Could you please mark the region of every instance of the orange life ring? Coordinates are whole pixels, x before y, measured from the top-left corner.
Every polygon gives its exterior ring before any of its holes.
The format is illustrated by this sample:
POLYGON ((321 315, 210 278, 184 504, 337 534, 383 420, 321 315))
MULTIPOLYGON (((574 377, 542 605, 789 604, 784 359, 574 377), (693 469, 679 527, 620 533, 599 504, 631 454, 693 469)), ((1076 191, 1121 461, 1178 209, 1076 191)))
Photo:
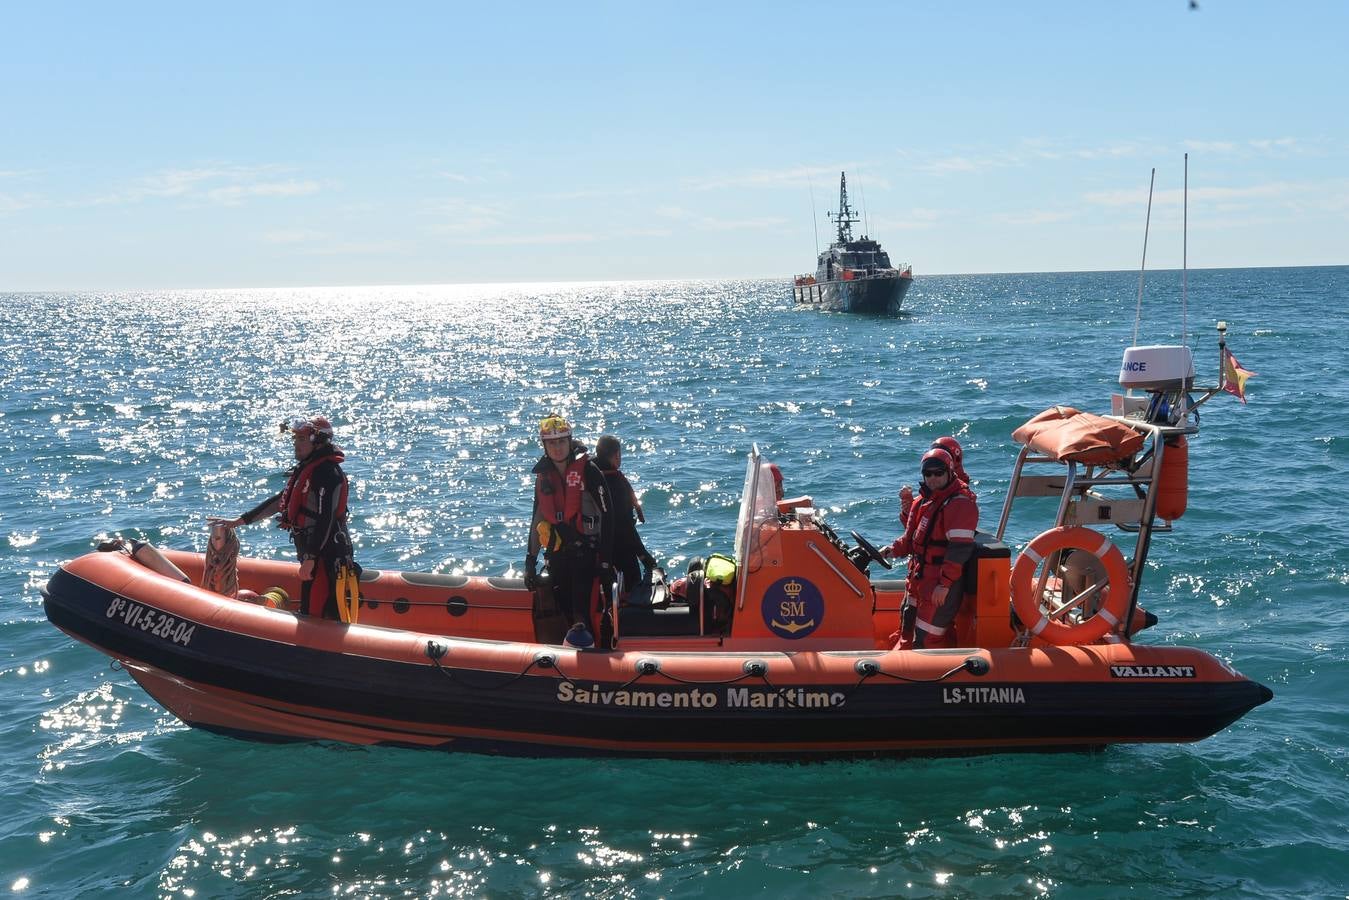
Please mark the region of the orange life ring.
POLYGON ((1019 556, 1012 570, 1010 584, 1013 608, 1030 633, 1056 645, 1063 646, 1090 643, 1096 641, 1114 629, 1126 616, 1130 596, 1128 568, 1118 547, 1096 531, 1079 526, 1053 528, 1037 536, 1019 556), (1032 582, 1039 563, 1050 554, 1069 549, 1092 553, 1103 563, 1108 581, 1108 590, 1101 608, 1091 617, 1075 626, 1049 619, 1040 607, 1032 582))

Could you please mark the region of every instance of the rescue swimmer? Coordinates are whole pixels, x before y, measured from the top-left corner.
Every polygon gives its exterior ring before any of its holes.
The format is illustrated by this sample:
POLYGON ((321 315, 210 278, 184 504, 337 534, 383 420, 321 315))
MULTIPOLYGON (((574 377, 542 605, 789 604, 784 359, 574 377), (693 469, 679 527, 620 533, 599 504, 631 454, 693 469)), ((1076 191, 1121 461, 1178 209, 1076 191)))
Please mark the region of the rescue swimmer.
POLYGON ((302 615, 348 620, 339 611, 339 585, 345 591, 354 586, 361 570, 353 560, 353 550, 348 528, 348 479, 341 466, 345 459, 344 451, 333 442, 334 432, 328 417, 317 415, 307 418, 300 417, 281 423, 281 432, 291 434, 296 462, 287 474, 287 482, 282 490, 239 517, 230 520, 212 519, 211 525, 225 525, 231 529, 277 515, 277 526, 289 532, 300 562, 301 597, 298 612, 302 615))
POLYGON ((539 587, 538 556, 542 551, 558 610, 570 625, 564 642, 579 648, 592 647, 598 632, 603 647, 612 639, 611 625, 606 628, 607 606, 597 603, 598 595, 607 598, 616 578, 612 564, 615 529, 612 503, 607 491, 605 475, 590 458, 584 445, 574 439, 571 424, 561 415, 551 414, 541 421, 538 434, 545 453, 531 470, 535 477, 534 504, 524 569, 525 586, 533 591, 539 587))
POLYGON ((621 469, 623 454, 621 440, 613 434, 601 435, 596 444, 595 463, 603 474, 609 502, 613 509, 613 519, 615 528, 612 563, 614 570, 622 576, 623 601, 657 567, 657 561, 644 544, 635 524, 646 522, 642 504, 630 482, 621 469))

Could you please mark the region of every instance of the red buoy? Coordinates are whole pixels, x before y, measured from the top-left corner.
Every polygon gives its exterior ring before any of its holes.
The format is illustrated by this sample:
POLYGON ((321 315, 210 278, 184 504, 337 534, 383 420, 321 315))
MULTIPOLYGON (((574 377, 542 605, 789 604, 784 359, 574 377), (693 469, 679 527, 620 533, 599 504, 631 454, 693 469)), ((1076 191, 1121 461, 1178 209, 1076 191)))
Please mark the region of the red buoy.
POLYGON ((1183 434, 1166 439, 1161 468, 1154 487, 1157 493, 1156 514, 1167 521, 1173 521, 1180 518, 1186 510, 1188 494, 1188 451, 1186 438, 1183 434))

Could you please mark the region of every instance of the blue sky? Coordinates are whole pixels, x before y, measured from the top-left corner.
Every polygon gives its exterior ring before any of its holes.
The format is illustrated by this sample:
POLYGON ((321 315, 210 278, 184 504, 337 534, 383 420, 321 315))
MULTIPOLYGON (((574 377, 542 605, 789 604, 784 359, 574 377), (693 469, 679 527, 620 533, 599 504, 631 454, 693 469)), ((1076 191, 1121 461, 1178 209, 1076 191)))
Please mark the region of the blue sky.
POLYGON ((1346 115, 1348 3, 1252 2, 1164 0, 1058 2, 686 3, 341 4, 13 3, 0 10, 0 290, 172 288, 790 276, 813 268, 812 189, 821 242, 827 243, 841 169, 874 237, 921 274, 1137 268, 1141 252, 1150 168, 1158 167, 1148 268, 1180 266, 1182 153, 1190 152, 1190 266, 1349 264, 1349 119, 1346 115))

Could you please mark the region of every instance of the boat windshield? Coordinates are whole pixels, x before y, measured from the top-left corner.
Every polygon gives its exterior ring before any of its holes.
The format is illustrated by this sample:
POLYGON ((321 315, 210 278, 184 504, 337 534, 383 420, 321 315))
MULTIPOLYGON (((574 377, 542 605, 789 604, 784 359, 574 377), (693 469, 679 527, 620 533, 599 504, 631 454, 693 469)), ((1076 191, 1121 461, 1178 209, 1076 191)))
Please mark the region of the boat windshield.
POLYGON ((747 562, 762 558, 760 551, 764 542, 775 534, 780 525, 774 480, 769 461, 761 455, 755 445, 749 455, 736 533, 734 552, 741 584, 745 583, 744 572, 747 562))

